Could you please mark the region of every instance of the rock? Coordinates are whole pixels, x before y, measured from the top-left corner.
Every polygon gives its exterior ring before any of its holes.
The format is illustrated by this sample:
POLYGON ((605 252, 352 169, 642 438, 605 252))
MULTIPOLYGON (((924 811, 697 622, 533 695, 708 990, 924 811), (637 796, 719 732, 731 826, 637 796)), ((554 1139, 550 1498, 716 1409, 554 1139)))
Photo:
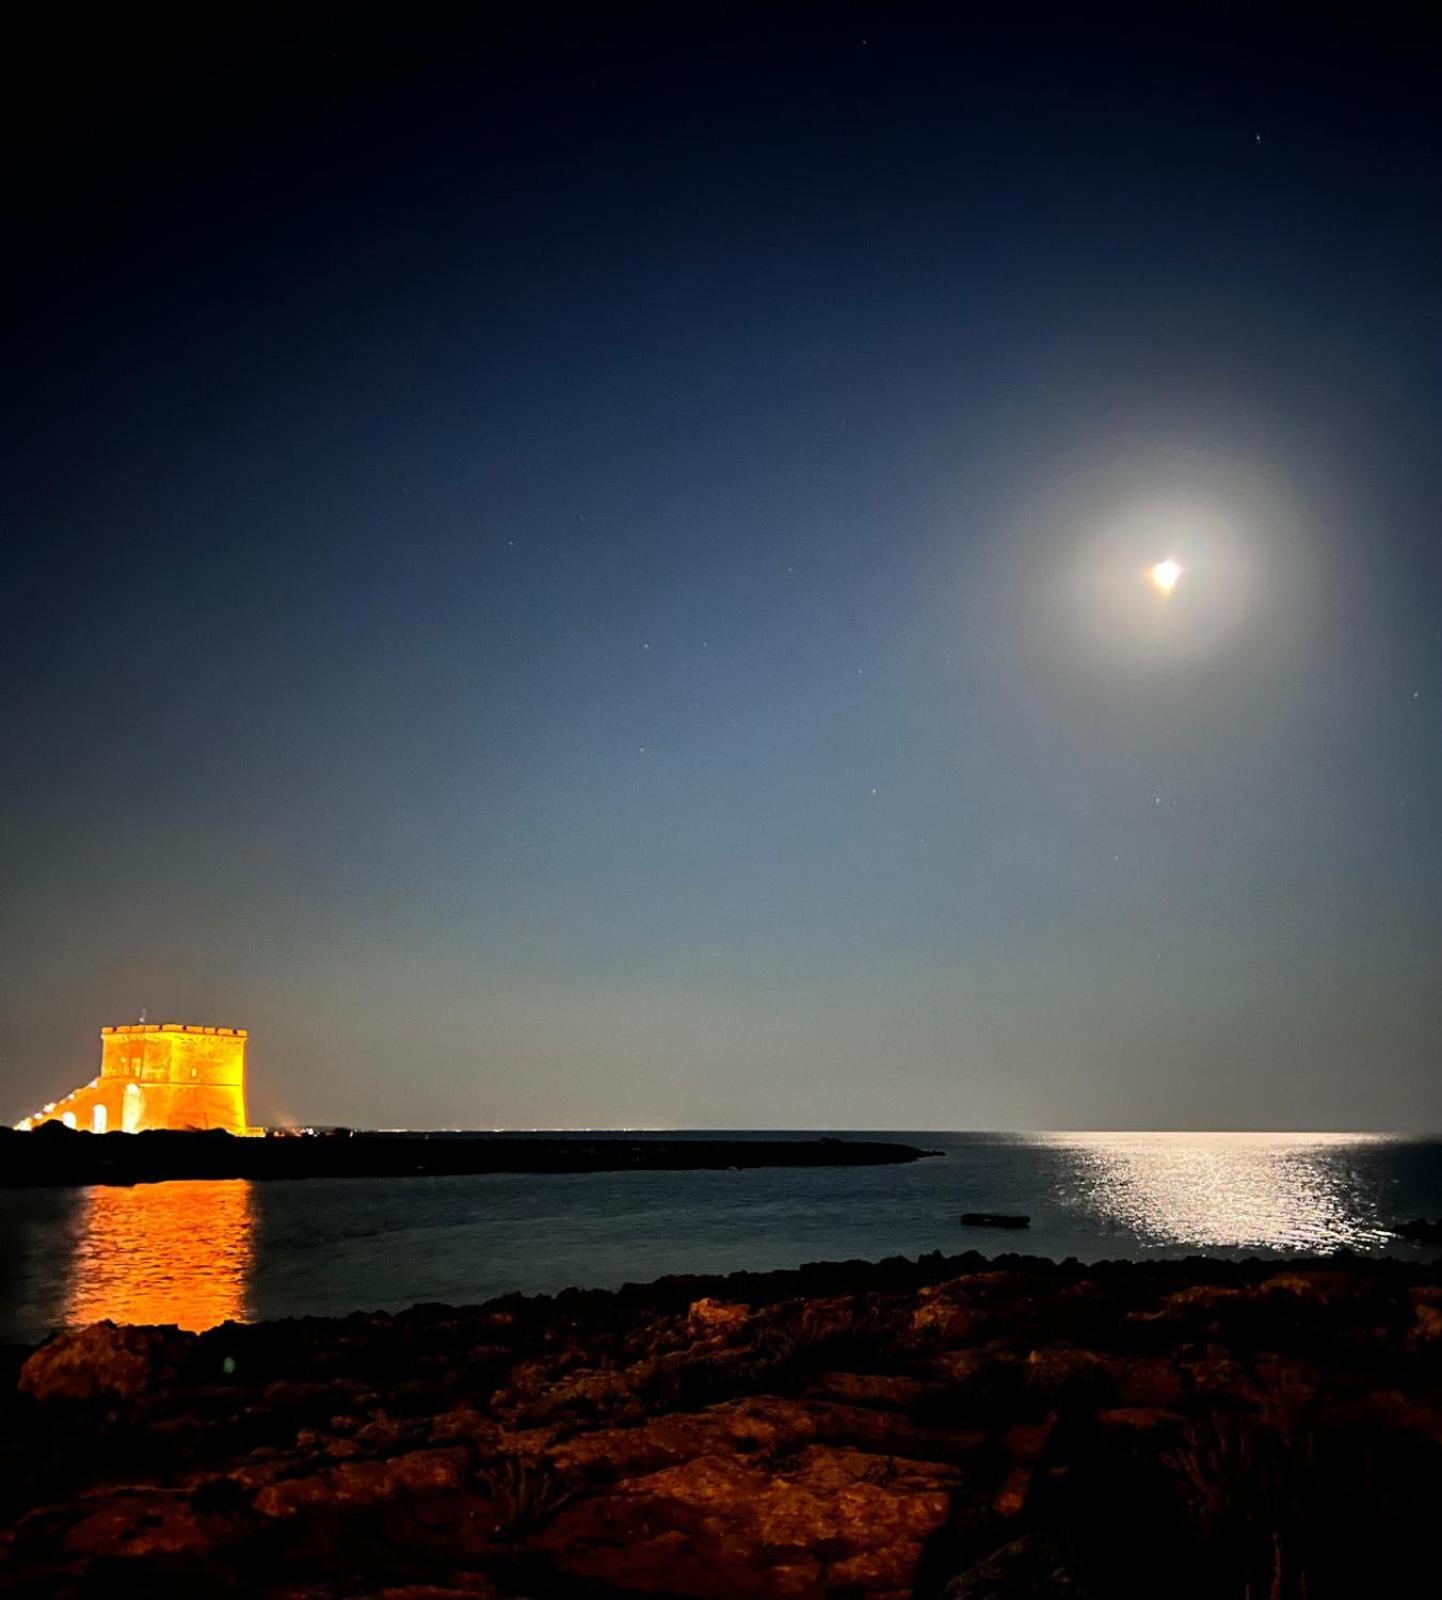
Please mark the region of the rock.
POLYGON ((670 1595, 675 1600, 895 1600, 946 1593, 964 1600, 1083 1595, 1078 1572, 1107 1600, 1150 1591, 1196 1600, 1244 1588, 1216 1566, 1259 1517, 1300 1518, 1329 1553, 1306 1572, 1312 1600, 1369 1592, 1369 1561, 1429 1555, 1429 1507, 1442 1492, 1442 1265, 1403 1262, 1074 1264, 931 1257, 915 1262, 827 1264, 794 1272, 680 1279, 604 1293, 219 1330, 196 1339, 165 1329, 82 1329, 28 1355, 19 1398, 0 1406, 0 1566, 26 1596, 207 1595, 219 1600, 494 1600, 494 1596, 670 1595))
POLYGON ((478 1574, 457 1574, 455 1583, 442 1586, 428 1584, 393 1586, 370 1592, 358 1600, 498 1600, 500 1592, 494 1583, 483 1575, 478 1574))
POLYGON ((272 1483, 256 1492, 254 1507, 263 1516, 286 1517, 319 1503, 329 1508, 365 1509, 400 1495, 459 1489, 467 1484, 467 1454, 458 1448, 412 1452, 381 1461, 347 1461, 311 1474, 272 1483))
POLYGON ((1169 1294, 1161 1305, 1149 1310, 1134 1310, 1128 1314, 1128 1321, 1171 1324, 1188 1323, 1202 1325, 1233 1308, 1243 1297, 1242 1291, 1234 1287, 1207 1283, 1192 1285, 1169 1294))
POLYGON ((1030 1496, 1033 1475, 1030 1467, 1018 1466, 1011 1469, 994 1499, 994 1507, 1000 1516, 1010 1519, 1018 1517, 1026 1508, 1030 1496))
POLYGON ((1007 1430, 1004 1441, 1007 1453, 1014 1462, 1027 1465, 1034 1464, 1043 1453, 1051 1437, 1055 1424, 1054 1414, 1037 1424, 1018 1424, 1007 1430))
POLYGON ((688 1315, 690 1323, 697 1331, 709 1334, 728 1333, 741 1329, 751 1320, 752 1314, 749 1308, 743 1304, 729 1303, 713 1298, 702 1298, 691 1304, 688 1315))
POLYGON ((1432 1348, 1442 1344, 1442 1307, 1419 1302, 1414 1308, 1414 1321, 1408 1336, 1408 1344, 1412 1349, 1432 1348))
POLYGON ((1155 1431, 1177 1431, 1185 1420, 1179 1413, 1156 1407, 1135 1406, 1107 1409, 1097 1413, 1097 1424, 1103 1429, 1121 1430, 1134 1433, 1151 1433, 1155 1431))
POLYGON ((934 1387, 918 1379, 903 1376, 841 1372, 827 1372, 820 1375, 809 1387, 808 1392, 860 1405, 906 1411, 922 1406, 934 1387))
POLYGON ((438 1413, 427 1425, 427 1439, 433 1445, 443 1445, 469 1443, 480 1449, 493 1450, 500 1432, 496 1423, 482 1413, 470 1407, 458 1407, 438 1413))
POLYGON ((210 1555, 216 1543, 185 1494, 149 1490, 138 1492, 121 1491, 98 1500, 65 1536, 65 1549, 71 1554, 132 1560, 153 1556, 210 1555))
POLYGON ((498 1600, 500 1592, 493 1582, 481 1574, 458 1574, 456 1583, 440 1586, 428 1584, 393 1586, 369 1592, 357 1600, 498 1600))
POLYGON ((977 1351, 948 1351, 936 1358, 932 1366, 942 1390, 933 1404, 939 1413, 953 1423, 965 1426, 990 1423, 998 1419, 1015 1417, 1023 1402, 1026 1366, 1017 1354, 988 1349, 977 1351))
POLYGON ((1181 1401, 1185 1386, 1183 1373, 1176 1359, 1167 1357, 1121 1356, 1106 1355, 1100 1358, 1108 1371, 1117 1401, 1124 1407, 1173 1407, 1181 1401))
POLYGON ((594 1471, 598 1466, 617 1477, 649 1473, 689 1459, 711 1455, 774 1456, 798 1451, 818 1437, 818 1408, 796 1400, 765 1396, 713 1407, 699 1413, 661 1416, 635 1427, 584 1434, 557 1447, 555 1454, 558 1464, 594 1471))
POLYGON ((1103 1404, 1117 1394, 1116 1380, 1106 1363, 1095 1353, 1068 1347, 1033 1350, 1027 1358, 1025 1379, 1028 1388, 1049 1403, 1080 1403, 1103 1404))
POLYGON ((60 1333, 33 1353, 23 1364, 18 1383, 19 1390, 40 1402, 113 1400, 133 1401, 173 1381, 190 1338, 173 1327, 119 1326, 107 1321, 60 1333))
POLYGON ((941 1301, 921 1304, 912 1314, 912 1330, 945 1345, 953 1346, 973 1342, 981 1337, 986 1325, 986 1318, 975 1310, 941 1301))
POLYGON ((630 1481, 613 1491, 561 1512, 540 1542, 563 1573, 603 1586, 668 1594, 683 1600, 768 1600, 772 1595, 814 1600, 833 1592, 888 1594, 908 1591, 923 1544, 944 1522, 956 1473, 931 1463, 883 1462, 853 1451, 810 1445, 788 1471, 772 1473, 761 1463, 710 1454, 630 1481))

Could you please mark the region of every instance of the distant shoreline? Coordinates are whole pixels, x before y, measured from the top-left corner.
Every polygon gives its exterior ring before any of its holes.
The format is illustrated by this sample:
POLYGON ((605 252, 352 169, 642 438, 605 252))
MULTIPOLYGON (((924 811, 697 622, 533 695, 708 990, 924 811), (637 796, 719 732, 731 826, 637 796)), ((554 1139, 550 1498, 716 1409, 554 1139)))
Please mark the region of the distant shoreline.
POLYGON ((851 1167, 911 1163, 930 1153, 915 1146, 891 1142, 830 1137, 802 1139, 701 1139, 439 1133, 346 1133, 238 1139, 222 1132, 156 1132, 95 1135, 48 1127, 34 1132, 0 1131, 0 1188, 131 1184, 186 1179, 281 1179, 584 1173, 626 1171, 754 1169, 768 1167, 851 1167))

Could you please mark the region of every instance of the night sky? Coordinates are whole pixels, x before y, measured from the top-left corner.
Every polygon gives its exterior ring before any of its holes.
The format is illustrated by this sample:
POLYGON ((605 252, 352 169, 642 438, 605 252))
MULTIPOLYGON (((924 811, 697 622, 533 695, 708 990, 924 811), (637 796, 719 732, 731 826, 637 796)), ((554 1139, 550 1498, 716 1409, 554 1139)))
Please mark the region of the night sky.
POLYGON ((215 12, 183 24, 72 13, 11 42, 6 184, 0 955, 0 1117, 11 1122, 97 1070, 99 1027, 139 1016, 249 1027, 253 1116, 371 1126, 1403 1128, 1442 1126, 1442 68, 1397 10, 1331 19, 1317 9, 833 6, 521 9, 492 22, 432 10, 215 12), (1169 556, 1183 571, 1169 598, 1145 574, 1169 556))

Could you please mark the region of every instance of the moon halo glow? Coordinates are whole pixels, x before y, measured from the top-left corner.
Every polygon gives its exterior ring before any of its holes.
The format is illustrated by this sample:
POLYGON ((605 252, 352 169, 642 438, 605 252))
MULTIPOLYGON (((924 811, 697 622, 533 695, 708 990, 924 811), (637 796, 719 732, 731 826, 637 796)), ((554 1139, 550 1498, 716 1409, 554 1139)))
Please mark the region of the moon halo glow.
POLYGON ((1184 570, 1175 559, 1169 557, 1149 567, 1147 576, 1158 591, 1165 597, 1170 596, 1174 591, 1184 570))

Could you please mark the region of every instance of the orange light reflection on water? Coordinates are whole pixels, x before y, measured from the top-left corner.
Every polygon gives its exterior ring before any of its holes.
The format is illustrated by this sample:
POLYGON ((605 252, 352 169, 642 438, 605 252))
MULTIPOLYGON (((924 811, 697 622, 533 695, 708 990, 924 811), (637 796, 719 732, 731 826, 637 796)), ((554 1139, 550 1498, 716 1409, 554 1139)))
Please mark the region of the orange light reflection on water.
POLYGON ((178 1181, 122 1187, 97 1186, 84 1190, 68 1272, 64 1305, 65 1322, 73 1326, 106 1319, 129 1324, 172 1324, 196 1332, 228 1320, 248 1319, 248 1288, 254 1255, 256 1215, 251 1182, 231 1181, 178 1181))

